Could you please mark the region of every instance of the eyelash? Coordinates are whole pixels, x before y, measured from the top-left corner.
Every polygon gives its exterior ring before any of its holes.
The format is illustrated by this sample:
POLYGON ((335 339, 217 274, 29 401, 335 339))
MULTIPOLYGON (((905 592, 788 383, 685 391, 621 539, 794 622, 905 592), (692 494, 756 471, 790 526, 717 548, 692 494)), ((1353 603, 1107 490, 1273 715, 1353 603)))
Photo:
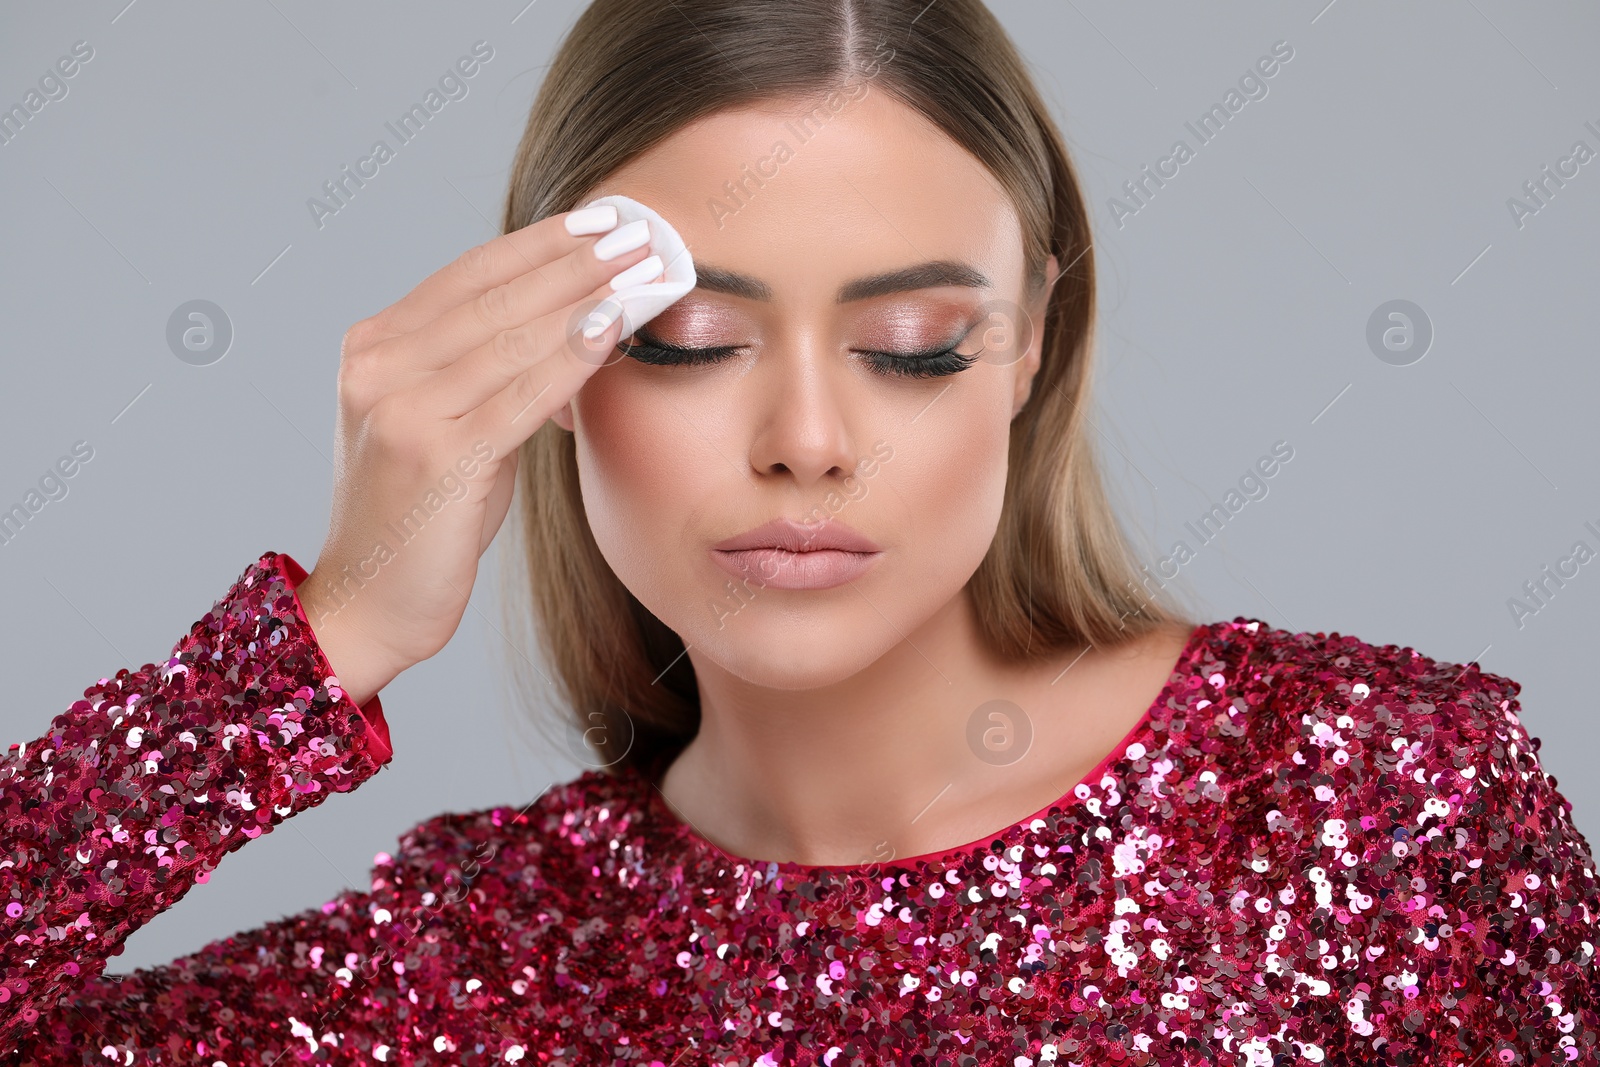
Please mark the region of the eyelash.
MULTIPOLYGON (((967 369, 979 359, 978 355, 962 355, 953 347, 916 352, 893 353, 874 351, 860 352, 876 372, 888 376, 918 379, 947 376, 967 369)), ((618 344, 619 350, 647 365, 662 366, 712 365, 740 351, 738 345, 703 348, 680 347, 657 341, 641 341, 632 345, 618 344)), ((648 336, 641 330, 634 335, 640 337, 648 336)))

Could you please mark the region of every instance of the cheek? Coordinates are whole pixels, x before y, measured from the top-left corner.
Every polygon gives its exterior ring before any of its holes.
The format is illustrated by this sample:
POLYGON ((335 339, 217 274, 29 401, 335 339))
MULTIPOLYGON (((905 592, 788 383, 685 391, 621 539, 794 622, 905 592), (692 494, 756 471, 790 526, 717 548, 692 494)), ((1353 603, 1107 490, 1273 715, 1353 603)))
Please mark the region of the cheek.
POLYGON ((890 438, 896 453, 883 469, 907 512, 902 539, 919 568, 929 575, 950 573, 951 579, 963 583, 988 550, 1002 513, 1008 461, 1008 411, 983 392, 959 398, 953 390, 910 426, 890 438), (942 413, 938 407, 953 400, 942 413))
POLYGON ((573 400, 579 477, 586 516, 598 546, 620 581, 652 612, 672 626, 686 601, 698 603, 706 575, 695 576, 696 537, 727 522, 727 513, 747 514, 729 481, 745 484, 706 439, 718 437, 719 399, 704 393, 669 389, 625 362, 598 371, 573 400))
POLYGON ((667 404, 651 403, 639 385, 609 366, 592 377, 572 403, 576 417, 577 461, 585 511, 597 542, 619 576, 632 588, 630 573, 649 566, 651 559, 662 551, 662 536, 682 526, 677 510, 684 505, 683 480, 692 474, 692 464, 685 464, 681 455, 682 421, 667 404), (640 530, 651 531, 649 539, 637 536, 640 530))

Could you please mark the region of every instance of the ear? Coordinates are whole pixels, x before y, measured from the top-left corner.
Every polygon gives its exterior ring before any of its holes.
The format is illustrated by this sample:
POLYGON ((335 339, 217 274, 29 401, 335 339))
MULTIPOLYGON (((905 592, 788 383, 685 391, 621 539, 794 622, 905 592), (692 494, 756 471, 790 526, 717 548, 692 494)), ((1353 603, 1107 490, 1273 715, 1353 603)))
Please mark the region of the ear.
POLYGON ((549 417, 564 430, 572 433, 574 426, 570 399, 563 407, 549 417))
POLYGON ((1027 349, 1015 364, 1017 370, 1012 419, 1018 415, 1031 395, 1033 382, 1041 364, 1044 324, 1050 296, 1058 279, 1059 263, 1053 254, 1048 257, 1045 269, 1045 282, 1037 298, 1021 310, 1027 319, 1016 326, 1019 336, 1027 338, 1027 349))

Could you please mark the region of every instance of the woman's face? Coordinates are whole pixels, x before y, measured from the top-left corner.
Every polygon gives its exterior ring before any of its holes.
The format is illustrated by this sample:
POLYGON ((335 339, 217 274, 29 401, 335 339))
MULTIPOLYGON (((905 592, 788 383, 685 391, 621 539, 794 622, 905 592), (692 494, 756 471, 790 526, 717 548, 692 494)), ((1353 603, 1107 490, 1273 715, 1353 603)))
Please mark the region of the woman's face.
POLYGON ((803 690, 851 677, 918 630, 957 597, 989 549, 1001 513, 1011 419, 1026 399, 1038 360, 1044 297, 1026 305, 1021 228, 1008 197, 982 165, 920 116, 869 84, 816 109, 805 126, 796 108, 724 111, 677 133, 591 191, 590 197, 621 193, 653 207, 679 230, 694 257, 700 284, 622 343, 713 350, 672 365, 646 350, 614 358, 592 376, 556 421, 575 433, 583 502, 597 543, 615 572, 640 601, 683 639, 697 663, 711 662, 754 685, 803 690), (876 546, 877 552, 722 552, 713 547, 778 518, 846 525, 876 546), (917 362, 917 354, 952 348, 958 353, 917 362))

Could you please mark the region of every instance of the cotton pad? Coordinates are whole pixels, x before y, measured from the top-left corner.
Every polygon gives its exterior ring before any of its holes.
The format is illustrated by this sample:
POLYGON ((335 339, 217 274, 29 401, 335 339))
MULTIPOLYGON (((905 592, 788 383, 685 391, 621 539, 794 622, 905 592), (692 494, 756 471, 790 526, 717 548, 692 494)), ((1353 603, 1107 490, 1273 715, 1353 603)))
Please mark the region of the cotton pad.
POLYGON ((651 236, 650 251, 659 256, 664 264, 663 274, 653 282, 622 289, 611 296, 622 305, 622 337, 626 338, 641 326, 693 289, 696 284, 696 275, 691 254, 678 232, 660 214, 637 200, 621 195, 609 195, 592 200, 582 207, 609 205, 616 207, 619 226, 640 219, 648 219, 651 236))

